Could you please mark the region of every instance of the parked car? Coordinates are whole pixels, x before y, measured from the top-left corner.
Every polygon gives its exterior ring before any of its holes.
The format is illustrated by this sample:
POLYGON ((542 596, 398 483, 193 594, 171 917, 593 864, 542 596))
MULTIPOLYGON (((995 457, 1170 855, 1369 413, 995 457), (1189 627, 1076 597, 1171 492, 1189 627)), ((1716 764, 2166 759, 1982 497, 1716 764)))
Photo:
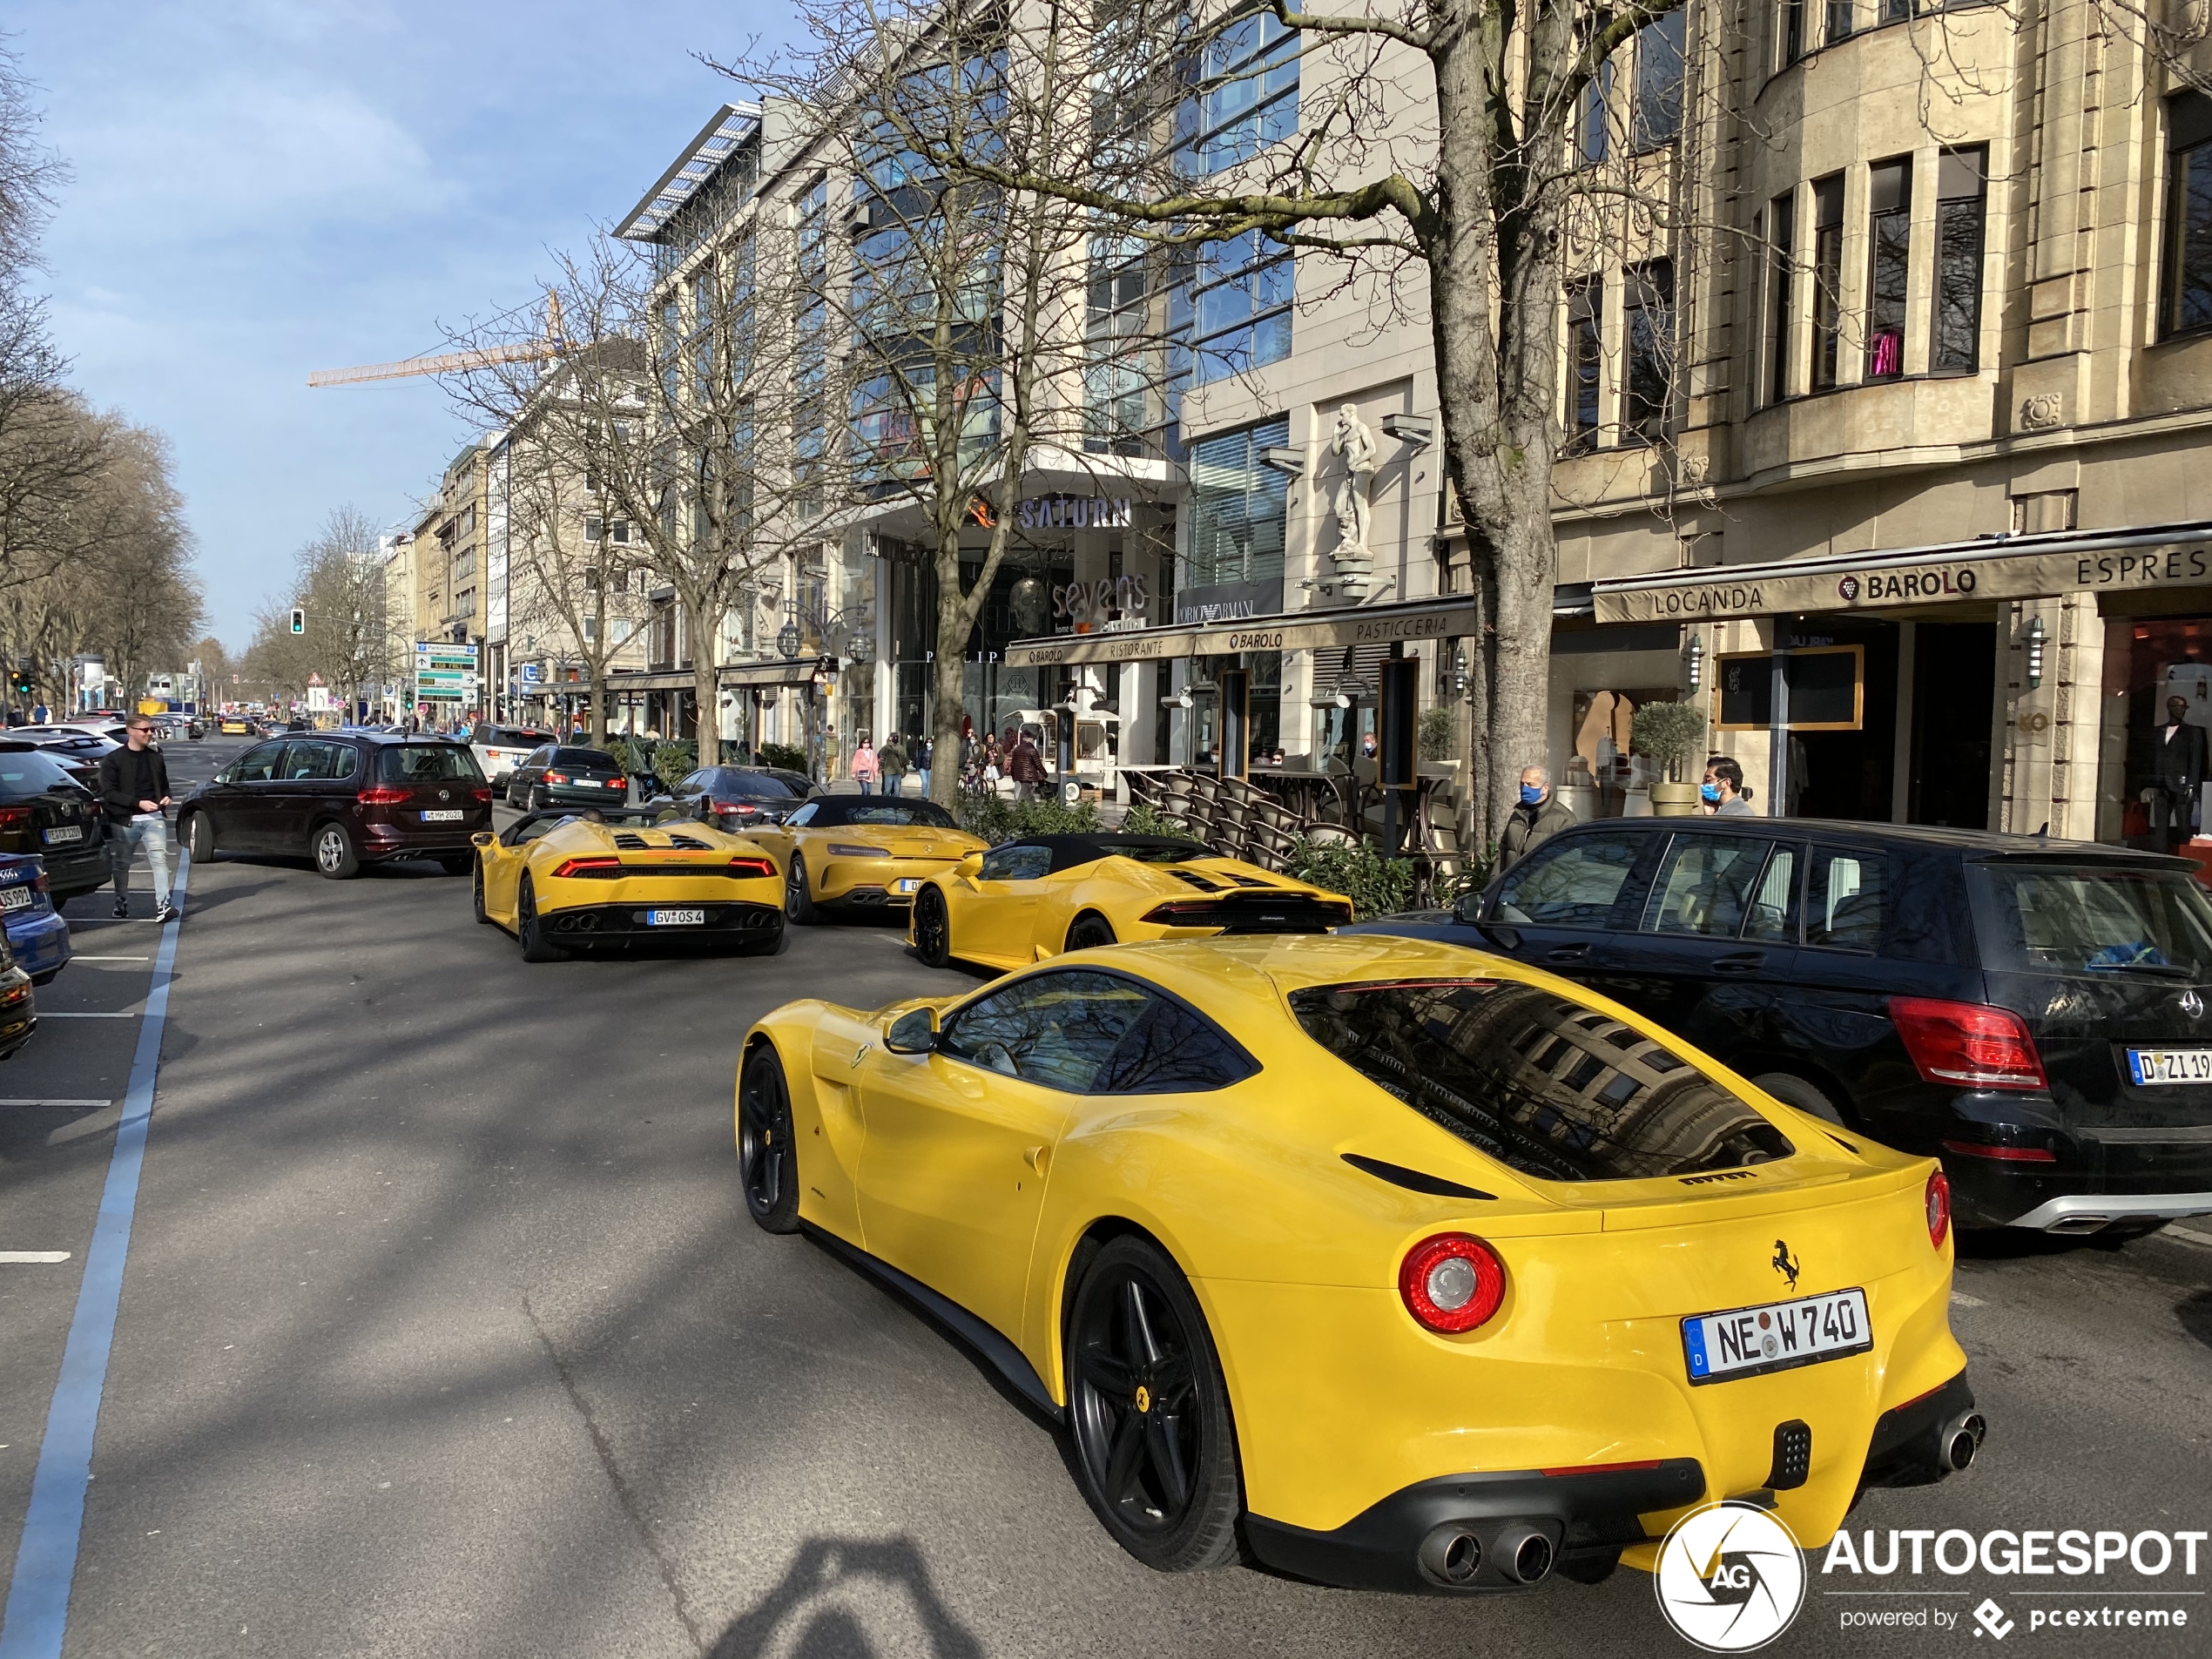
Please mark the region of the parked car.
POLYGON ((0 937, 0 1061, 10 1057, 27 1042, 35 1031, 37 1023, 32 981, 26 970, 14 961, 12 954, 0 937))
POLYGON ((590 748, 548 744, 533 751, 506 774, 505 796, 509 805, 534 811, 556 805, 612 806, 624 804, 628 798, 628 779, 621 765, 610 753, 590 748))
POLYGON ((75 780, 97 794, 97 779, 99 762, 107 754, 123 745, 78 728, 24 726, 5 732, 5 740, 30 743, 58 760, 75 780))
POLYGON ((1965 831, 1843 822, 1719 819, 1609 819, 1563 830, 1455 911, 1386 918, 1347 930, 1426 936, 1502 953, 1588 985, 1666 1025, 1785 1103, 1905 1151, 1941 1157, 1963 1225, 2126 1235, 2212 1211, 2212 901, 2185 860, 2108 846, 1965 831))
POLYGON ((37 745, 11 739, 0 740, 0 853, 43 856, 54 907, 105 885, 111 876, 104 819, 94 794, 64 760, 37 745))
POLYGON ((435 858, 450 874, 468 873, 475 865, 474 833, 490 827, 493 792, 466 746, 434 738, 335 732, 271 738, 248 749, 179 806, 179 831, 195 862, 226 850, 310 856, 322 874, 338 880, 355 874, 361 864, 406 858, 435 858))
POLYGON ((496 786, 502 786, 512 770, 540 747, 558 742, 556 732, 541 729, 484 723, 475 726, 469 739, 469 746, 486 778, 496 786))
POLYGON ((71 928, 52 904, 48 873, 41 860, 34 855, 0 853, 0 927, 3 927, 9 951, 35 985, 47 984, 67 965, 71 954, 71 928))
POLYGON ((764 769, 719 765, 694 771, 655 800, 655 804, 671 806, 718 828, 736 831, 752 825, 779 823, 819 791, 801 776, 764 769))

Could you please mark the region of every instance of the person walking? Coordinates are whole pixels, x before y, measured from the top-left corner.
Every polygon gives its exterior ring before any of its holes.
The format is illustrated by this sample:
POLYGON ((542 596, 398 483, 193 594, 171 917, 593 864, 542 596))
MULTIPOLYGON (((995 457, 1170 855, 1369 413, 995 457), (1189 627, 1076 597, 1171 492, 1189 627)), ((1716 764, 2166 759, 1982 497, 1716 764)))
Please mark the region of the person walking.
POLYGON ((900 795, 905 774, 908 767, 908 756, 895 732, 877 752, 877 761, 885 796, 895 799, 900 795))
POLYGON ((165 924, 178 914, 171 898, 171 859, 165 809, 172 804, 165 760, 152 745, 155 724, 145 716, 133 716, 126 725, 126 746, 111 752, 100 760, 98 772, 98 792, 107 826, 115 890, 112 914, 118 919, 129 916, 129 873, 134 851, 143 846, 152 875, 157 922, 165 924))
POLYGON ((1552 835, 1578 821, 1571 809, 1554 797, 1548 768, 1534 765, 1524 768, 1521 777, 1520 799, 1508 816, 1499 840, 1498 867, 1501 872, 1510 868, 1552 835))
POLYGON ((1751 815, 1752 809, 1743 792, 1743 781, 1740 764, 1730 756, 1715 756, 1709 760, 1701 788, 1701 797, 1710 815, 1751 815))
POLYGON ((994 794, 997 793, 996 786, 1004 772, 1003 758, 1001 753, 996 735, 993 733, 984 737, 980 759, 978 779, 981 786, 981 792, 994 794))
POLYGON ((879 772, 878 759, 867 736, 864 734, 859 738, 851 763, 851 772, 862 795, 872 795, 879 772))
POLYGON ((921 796, 924 799, 929 798, 931 784, 931 767, 934 746, 932 740, 927 736, 921 736, 915 741, 913 750, 913 762, 918 779, 921 796))
POLYGON ((1009 770, 1016 786, 1015 799, 1027 800, 1035 798, 1037 786, 1046 781, 1048 775, 1042 752, 1023 731, 1014 743, 1009 759, 1009 770))

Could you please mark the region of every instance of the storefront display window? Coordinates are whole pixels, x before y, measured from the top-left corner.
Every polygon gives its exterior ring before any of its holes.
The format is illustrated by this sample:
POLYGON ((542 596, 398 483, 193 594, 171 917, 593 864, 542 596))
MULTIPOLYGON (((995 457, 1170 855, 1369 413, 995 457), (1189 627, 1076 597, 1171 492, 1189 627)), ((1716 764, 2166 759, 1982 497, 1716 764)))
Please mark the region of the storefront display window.
POLYGON ((2212 742, 2212 617, 2116 618, 2107 621, 2099 786, 2098 840, 2168 852, 2205 829, 2206 753, 2212 742))

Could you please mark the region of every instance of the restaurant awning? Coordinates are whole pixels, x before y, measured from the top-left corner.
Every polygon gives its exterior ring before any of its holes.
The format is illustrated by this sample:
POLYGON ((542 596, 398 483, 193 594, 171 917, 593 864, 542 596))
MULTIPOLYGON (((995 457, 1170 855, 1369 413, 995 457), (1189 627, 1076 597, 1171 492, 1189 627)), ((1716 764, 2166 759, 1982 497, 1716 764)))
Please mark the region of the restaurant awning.
POLYGON ((1474 632, 1479 622, 1473 600, 1463 595, 1399 604, 1302 611, 1220 622, 1164 626, 1123 631, 1065 635, 1015 643, 1006 650, 1006 662, 1013 667, 1164 660, 1203 655, 1365 645, 1459 637, 1474 632))
POLYGON ((1824 610, 1873 609, 2054 596, 2066 592, 2212 585, 2212 522, 1991 537, 1906 549, 1821 556, 1767 563, 1675 570, 1653 575, 1598 580, 1590 584, 1595 619, 1600 624, 1695 621, 1824 610))
MULTIPOLYGON (((717 683, 723 687, 760 687, 808 684, 818 671, 836 672, 837 658, 811 655, 805 657, 722 666, 717 671, 717 683)), ((651 671, 613 670, 607 676, 607 689, 611 691, 693 691, 696 685, 694 671, 688 669, 651 671)))

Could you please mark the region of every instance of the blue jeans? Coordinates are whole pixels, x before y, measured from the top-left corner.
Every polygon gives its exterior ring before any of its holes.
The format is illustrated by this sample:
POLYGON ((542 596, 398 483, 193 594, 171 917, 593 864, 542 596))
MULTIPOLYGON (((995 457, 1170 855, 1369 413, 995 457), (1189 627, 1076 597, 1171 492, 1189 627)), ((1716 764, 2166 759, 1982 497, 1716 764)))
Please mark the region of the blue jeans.
POLYGON ((860 792, 864 796, 872 794, 873 791, 873 781, 868 778, 857 778, 856 781, 860 792))
POLYGON ((142 847, 153 878, 153 889, 157 905, 166 901, 170 896, 172 860, 167 822, 160 813, 134 815, 126 825, 110 825, 108 829, 114 889, 118 898, 127 895, 130 867, 134 852, 142 847))
POLYGON ((904 773, 888 772, 882 775, 883 792, 887 797, 896 798, 900 796, 904 773))
POLYGON ((920 796, 926 799, 929 796, 931 772, 928 767, 918 768, 919 791, 920 796))

